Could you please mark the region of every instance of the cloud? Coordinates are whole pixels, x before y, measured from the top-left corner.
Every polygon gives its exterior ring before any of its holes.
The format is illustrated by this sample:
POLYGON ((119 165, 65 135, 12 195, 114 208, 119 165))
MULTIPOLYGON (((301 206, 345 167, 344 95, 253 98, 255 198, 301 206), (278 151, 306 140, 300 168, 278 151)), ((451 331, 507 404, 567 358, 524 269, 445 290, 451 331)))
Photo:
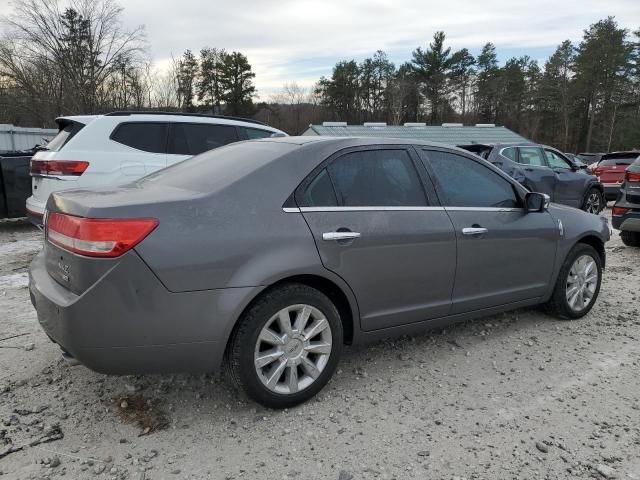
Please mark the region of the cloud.
POLYGON ((451 0, 447 1, 389 0, 237 0, 233 1, 209 0, 119 0, 124 9, 125 21, 128 25, 146 24, 153 59, 161 64, 188 48, 196 52, 204 46, 219 47, 240 51, 247 55, 256 73, 256 85, 263 98, 280 88, 285 82, 294 81, 309 87, 322 75, 330 75, 332 66, 340 59, 363 58, 382 48, 397 63, 410 59, 412 49, 429 44, 435 30, 443 30, 447 36, 447 44, 455 49, 465 47, 476 53, 488 40, 496 44, 499 56, 528 53, 534 58, 544 58, 564 39, 579 41, 585 28, 608 15, 614 15, 622 26, 635 31, 640 25, 640 2, 636 0, 587 1, 581 0, 538 0, 531 2, 504 0, 451 0))

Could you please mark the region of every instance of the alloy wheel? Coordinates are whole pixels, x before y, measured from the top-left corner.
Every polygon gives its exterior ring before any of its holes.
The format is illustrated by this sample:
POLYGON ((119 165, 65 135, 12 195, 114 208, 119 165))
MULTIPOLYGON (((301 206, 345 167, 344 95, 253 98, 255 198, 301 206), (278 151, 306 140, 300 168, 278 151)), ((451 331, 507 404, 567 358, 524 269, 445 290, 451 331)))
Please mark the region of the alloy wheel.
POLYGON ((594 296, 598 285, 598 271, 595 260, 590 255, 582 255, 575 260, 568 274, 566 285, 566 298, 570 308, 578 313, 588 307, 594 296))
POLYGON ((586 209, 585 207, 586 212, 594 214, 599 214, 601 209, 601 195, 595 192, 588 195, 586 205, 586 209))
POLYGON ((283 308, 269 319, 259 334, 254 350, 254 366, 261 383, 270 391, 281 394, 293 394, 305 389, 315 382, 327 365, 332 349, 332 337, 330 325, 324 314, 318 309, 310 305, 298 304, 283 308))

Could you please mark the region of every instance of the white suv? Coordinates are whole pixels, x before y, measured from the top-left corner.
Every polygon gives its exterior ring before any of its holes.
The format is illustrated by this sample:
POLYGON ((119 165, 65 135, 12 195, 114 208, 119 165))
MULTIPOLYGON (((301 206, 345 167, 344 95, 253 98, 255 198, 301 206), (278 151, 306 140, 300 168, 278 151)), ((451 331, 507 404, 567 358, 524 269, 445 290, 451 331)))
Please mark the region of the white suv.
POLYGON ((41 224, 47 200, 50 193, 63 190, 129 182, 198 154, 233 142, 275 136, 287 136, 283 132, 256 121, 231 117, 153 112, 115 112, 104 115, 60 117, 56 119, 59 129, 58 135, 32 157, 31 161, 32 195, 26 202, 27 213, 32 223, 41 224))

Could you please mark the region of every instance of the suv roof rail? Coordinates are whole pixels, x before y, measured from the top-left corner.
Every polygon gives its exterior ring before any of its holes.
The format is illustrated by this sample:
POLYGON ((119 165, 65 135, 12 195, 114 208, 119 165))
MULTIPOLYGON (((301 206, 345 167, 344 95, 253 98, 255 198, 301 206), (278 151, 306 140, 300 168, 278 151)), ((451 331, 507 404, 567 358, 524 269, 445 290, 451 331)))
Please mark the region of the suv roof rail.
POLYGON ((118 116, 141 115, 163 115, 186 116, 198 117, 213 118, 232 120, 239 121, 267 126, 270 126, 263 122, 257 120, 234 116, 218 115, 193 113, 177 112, 153 111, 138 110, 136 111, 116 111, 104 114, 107 116, 118 116))

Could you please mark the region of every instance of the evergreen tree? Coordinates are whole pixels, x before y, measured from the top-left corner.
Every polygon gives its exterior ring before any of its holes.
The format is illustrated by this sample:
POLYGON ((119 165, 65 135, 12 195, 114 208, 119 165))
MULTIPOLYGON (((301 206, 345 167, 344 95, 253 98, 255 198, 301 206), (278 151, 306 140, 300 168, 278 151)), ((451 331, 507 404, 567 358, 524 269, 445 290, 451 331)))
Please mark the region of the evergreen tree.
POLYGON ((221 109, 221 104, 224 98, 224 87, 223 83, 224 63, 227 54, 224 49, 210 48, 206 47, 201 50, 200 55, 200 72, 197 83, 197 92, 198 100, 204 102, 204 105, 212 109, 215 109, 216 113, 220 113, 221 109))
POLYGON ((232 115, 252 115, 254 112, 253 98, 256 94, 256 90, 253 81, 255 75, 248 61, 247 57, 240 53, 235 51, 223 56, 221 84, 224 89, 225 114, 232 115))

